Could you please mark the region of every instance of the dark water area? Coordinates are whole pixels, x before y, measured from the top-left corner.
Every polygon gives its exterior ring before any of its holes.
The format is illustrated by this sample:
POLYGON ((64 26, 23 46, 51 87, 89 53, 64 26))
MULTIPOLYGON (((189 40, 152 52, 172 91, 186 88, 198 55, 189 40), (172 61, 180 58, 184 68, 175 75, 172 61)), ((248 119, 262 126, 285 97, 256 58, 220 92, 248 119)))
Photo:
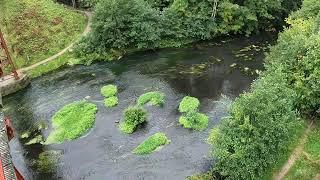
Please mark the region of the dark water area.
POLYGON ((258 76, 259 71, 263 69, 263 58, 268 45, 273 43, 276 35, 267 33, 247 38, 244 37, 220 40, 198 44, 192 47, 176 49, 165 49, 153 52, 141 52, 129 55, 119 61, 110 63, 104 62, 97 63, 90 66, 77 66, 70 68, 65 68, 33 80, 31 86, 26 89, 3 99, 6 115, 11 117, 18 134, 22 134, 41 124, 47 124, 48 128, 40 130, 40 134, 47 137, 51 130, 51 118, 60 108, 69 103, 86 98, 90 102, 96 104, 98 108, 94 127, 83 137, 60 144, 48 145, 25 145, 26 140, 17 137, 10 142, 13 160, 26 179, 128 179, 183 179, 192 174, 204 172, 212 168, 213 160, 210 155, 211 147, 206 142, 210 130, 218 124, 222 117, 227 116, 227 110, 233 99, 248 89, 253 80, 258 76), (124 135, 118 130, 116 122, 122 119, 122 113, 125 108, 135 104, 137 98, 144 92, 159 90, 166 94, 166 104, 162 107, 145 106, 148 112, 148 123, 130 135, 124 135), (187 95, 194 96, 200 99, 201 103, 200 111, 209 116, 209 127, 204 131, 194 131, 185 129, 178 124, 178 119, 181 114, 177 110, 180 100, 187 95), (149 155, 138 156, 130 152, 145 139, 156 132, 164 132, 172 143, 149 155), (100 91, 101 86, 111 83, 117 85, 119 89, 119 105, 113 108, 105 108, 100 91), (40 155, 47 151, 52 152, 50 158, 40 155))

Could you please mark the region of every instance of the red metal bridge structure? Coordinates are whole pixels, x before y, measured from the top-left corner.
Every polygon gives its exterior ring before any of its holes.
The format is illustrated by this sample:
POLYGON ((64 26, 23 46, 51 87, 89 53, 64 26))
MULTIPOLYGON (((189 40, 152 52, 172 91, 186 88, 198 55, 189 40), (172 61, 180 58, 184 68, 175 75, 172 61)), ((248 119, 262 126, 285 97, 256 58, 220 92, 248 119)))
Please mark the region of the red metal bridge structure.
MULTIPOLYGON (((1 90, 0 93, 0 180, 24 180, 23 176, 19 172, 13 164, 12 159, 10 152, 9 142, 14 136, 14 131, 11 122, 10 118, 4 116, 3 110, 2 99, 1 90)), ((19 76, 17 72, 16 68, 12 60, 6 43, 1 29, 0 30, 0 81, 6 78, 14 78, 19 81, 19 76)))
POLYGON ((16 68, 11 58, 6 42, 4 38, 4 36, 0 28, 0 77, 4 78, 3 77, 7 74, 4 72, 8 72, 12 74, 14 78, 18 80, 19 78, 16 68))

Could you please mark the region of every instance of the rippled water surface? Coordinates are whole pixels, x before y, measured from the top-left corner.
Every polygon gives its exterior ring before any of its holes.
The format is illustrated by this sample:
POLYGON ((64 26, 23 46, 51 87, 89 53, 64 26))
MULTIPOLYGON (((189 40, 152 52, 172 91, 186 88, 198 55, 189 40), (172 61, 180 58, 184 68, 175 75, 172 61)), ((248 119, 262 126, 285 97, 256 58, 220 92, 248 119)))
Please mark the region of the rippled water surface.
POLYGON ((17 132, 21 134, 41 124, 49 125, 47 129, 42 129, 41 133, 45 138, 51 132, 51 118, 55 112, 68 103, 86 98, 98 106, 98 111, 93 129, 86 135, 78 139, 61 144, 45 146, 40 144, 25 146, 25 140, 17 138, 11 141, 11 149, 14 161, 16 165, 27 179, 149 179, 180 179, 193 174, 207 171, 212 167, 213 161, 210 157, 210 147, 206 142, 210 129, 217 125, 222 117, 227 116, 227 108, 230 101, 246 90, 257 76, 257 72, 262 69, 264 53, 268 44, 273 42, 274 35, 264 34, 249 38, 236 38, 203 43, 193 47, 177 49, 166 49, 153 52, 141 52, 130 55, 117 62, 109 63, 97 63, 90 66, 77 66, 70 68, 65 68, 33 80, 31 86, 24 90, 8 97, 4 98, 5 113, 12 118, 17 132), (119 131, 115 122, 121 120, 123 110, 130 105, 134 105, 137 97, 146 92, 154 90, 163 91, 166 95, 166 102, 163 108, 146 106, 149 113, 148 123, 130 135, 124 135, 119 131), (185 129, 178 125, 178 119, 180 115, 177 109, 179 102, 186 94, 200 98, 201 104, 200 111, 206 113, 210 119, 208 130, 198 132, 185 129), (164 132, 172 142, 160 150, 149 155, 139 156, 130 153, 145 138, 157 132, 164 132), (106 109, 103 104, 103 98, 100 94, 100 87, 110 83, 116 84, 119 88, 119 105, 113 108, 106 109), (40 154, 47 151, 52 152, 50 156, 41 156, 40 154))

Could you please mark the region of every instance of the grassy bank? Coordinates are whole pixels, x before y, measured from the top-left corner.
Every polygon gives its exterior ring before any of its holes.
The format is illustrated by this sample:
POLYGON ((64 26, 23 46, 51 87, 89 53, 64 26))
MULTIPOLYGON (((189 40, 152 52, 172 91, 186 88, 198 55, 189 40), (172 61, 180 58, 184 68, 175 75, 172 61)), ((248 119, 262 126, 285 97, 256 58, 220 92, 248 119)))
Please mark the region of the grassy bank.
MULTIPOLYGON (((18 68, 26 67, 45 59, 57 53, 79 38, 86 25, 86 19, 85 15, 60 4, 56 3, 51 0, 40 0, 36 1, 32 0, 0 0, 0 24, 5 34, 11 52, 14 60, 18 68)), ((41 74, 41 72, 46 72, 57 67, 58 65, 63 64, 63 59, 66 59, 67 54, 64 58, 59 58, 58 62, 49 65, 48 70, 44 70, 46 66, 42 66, 40 72, 35 73, 33 70, 32 74, 41 74)))

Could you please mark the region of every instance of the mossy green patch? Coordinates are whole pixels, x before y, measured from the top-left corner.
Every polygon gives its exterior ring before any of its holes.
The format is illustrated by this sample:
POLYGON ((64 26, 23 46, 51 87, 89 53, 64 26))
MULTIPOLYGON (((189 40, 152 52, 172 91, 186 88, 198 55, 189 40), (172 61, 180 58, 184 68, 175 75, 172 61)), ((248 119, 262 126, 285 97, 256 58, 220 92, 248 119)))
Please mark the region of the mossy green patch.
POLYGON ((206 129, 208 125, 208 116, 207 116, 204 114, 196 112, 189 112, 184 115, 182 115, 179 119, 179 123, 185 128, 197 130, 201 131, 202 130, 206 129))
POLYGON ((149 137, 144 141, 137 147, 133 150, 133 153, 142 155, 143 154, 149 154, 156 150, 158 148, 162 146, 170 143, 170 141, 166 136, 164 133, 157 133, 149 137))
POLYGON ((192 111, 196 111, 198 108, 200 104, 199 100, 198 99, 194 97, 187 96, 185 97, 184 97, 180 103, 179 107, 179 111, 182 113, 192 111))
POLYGON ((312 158, 316 160, 320 160, 320 128, 318 124, 318 127, 313 130, 310 134, 308 138, 308 140, 306 144, 305 145, 305 151, 312 156, 312 158))
POLYGON ((117 105, 118 103, 118 98, 115 96, 111 96, 113 97, 109 97, 104 100, 104 103, 106 107, 113 107, 117 105))
POLYGON ((291 168, 287 175, 284 179, 287 180, 310 180, 314 179, 315 176, 320 173, 320 169, 319 165, 315 164, 312 163, 303 157, 302 157, 297 161, 296 161, 294 165, 291 168))
POLYGON ((45 173, 50 173, 55 172, 58 165, 59 158, 61 157, 62 153, 59 151, 49 150, 51 151, 45 151, 39 154, 39 157, 37 161, 36 162, 37 167, 38 171, 45 173))
POLYGON ((75 139, 81 136, 87 132, 93 126, 95 118, 95 114, 97 111, 97 106, 84 100, 72 103, 65 106, 54 115, 52 119, 52 123, 54 130, 49 136, 46 141, 46 144, 57 143, 61 143, 66 140, 70 140, 75 139))
POLYGON ((215 175, 211 172, 206 172, 208 173, 204 173, 193 175, 186 179, 193 180, 214 180, 219 178, 215 178, 215 175))
POLYGON ((101 93, 104 97, 108 97, 115 96, 117 94, 118 90, 117 91, 117 86, 113 85, 110 84, 110 85, 103 86, 101 89, 101 93))
POLYGON ((44 139, 42 135, 37 135, 37 136, 33 138, 26 143, 24 144, 26 145, 41 144, 45 143, 44 142, 44 139))
POLYGON ((154 92, 149 92, 142 95, 138 98, 137 103, 139 105, 144 105, 149 102, 153 105, 156 105, 160 106, 164 104, 165 102, 165 95, 162 93, 158 91, 152 91, 154 92))
POLYGON ((124 112, 124 121, 119 125, 119 129, 124 133, 129 134, 133 133, 134 131, 138 125, 144 123, 147 119, 147 113, 145 109, 141 107, 128 107, 124 112))

